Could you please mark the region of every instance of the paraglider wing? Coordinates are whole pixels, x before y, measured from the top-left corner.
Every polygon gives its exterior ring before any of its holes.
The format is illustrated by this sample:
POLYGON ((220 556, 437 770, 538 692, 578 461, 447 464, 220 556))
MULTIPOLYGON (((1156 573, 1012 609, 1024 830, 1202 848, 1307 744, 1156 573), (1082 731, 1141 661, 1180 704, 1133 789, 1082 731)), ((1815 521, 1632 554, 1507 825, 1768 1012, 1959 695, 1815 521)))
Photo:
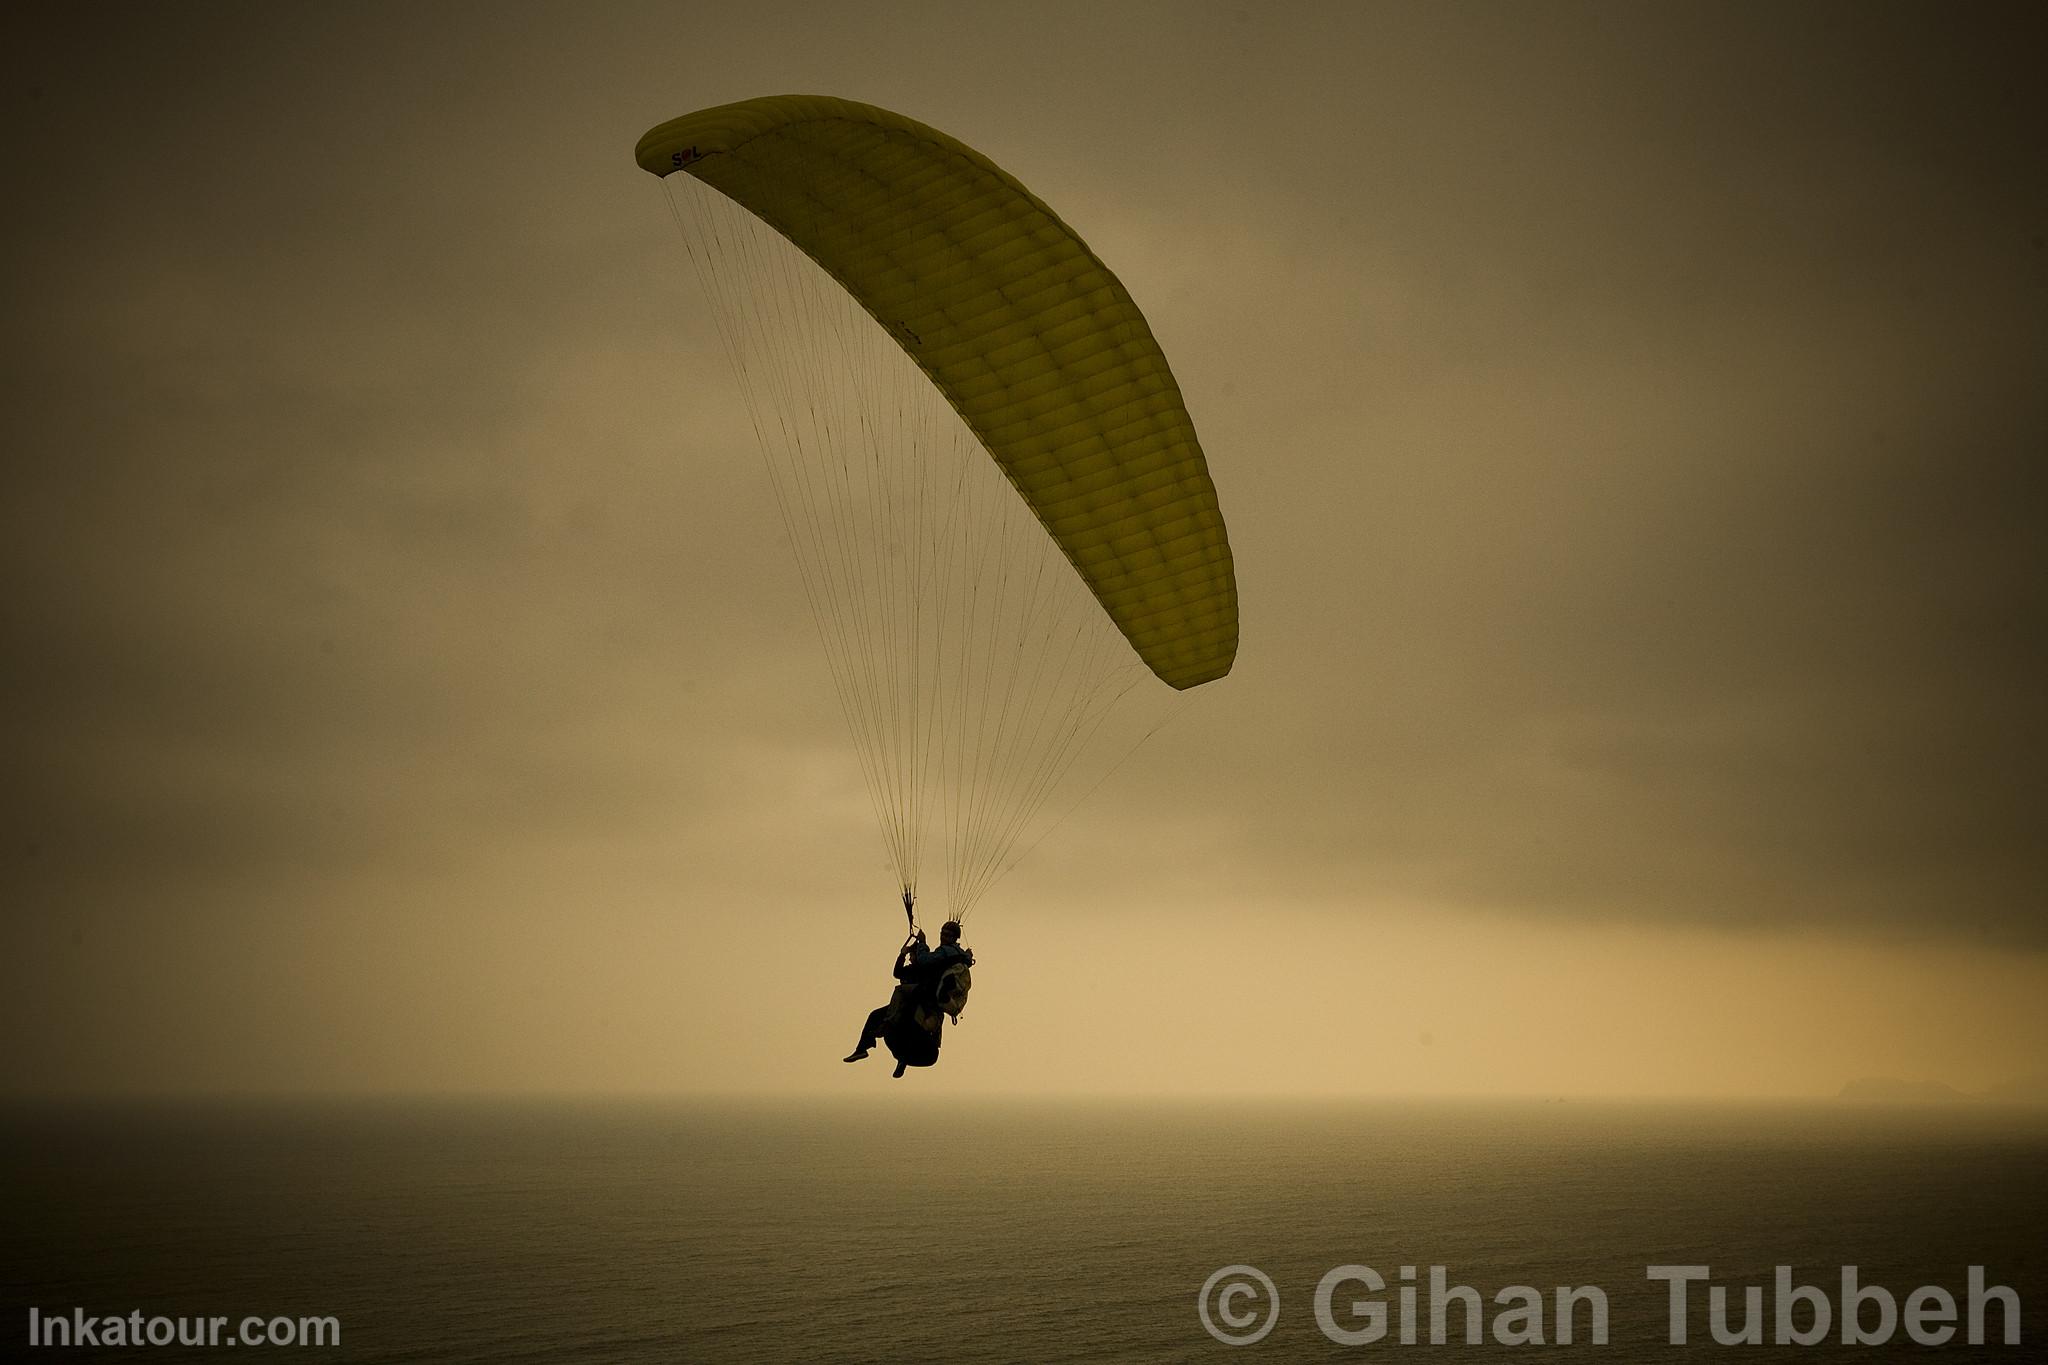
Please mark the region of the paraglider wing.
POLYGON ((780 233, 842 285, 927 375, 1002 469, 1142 661, 1164 682, 1183 690, 1226 675, 1236 655, 1238 625, 1233 566, 1215 489, 1180 392, 1148 325, 1122 284, 1053 211, 988 159, 944 134, 887 110, 827 97, 781 96, 720 106, 662 124, 640 139, 638 164, 660 177, 683 171, 716 189, 780 233))

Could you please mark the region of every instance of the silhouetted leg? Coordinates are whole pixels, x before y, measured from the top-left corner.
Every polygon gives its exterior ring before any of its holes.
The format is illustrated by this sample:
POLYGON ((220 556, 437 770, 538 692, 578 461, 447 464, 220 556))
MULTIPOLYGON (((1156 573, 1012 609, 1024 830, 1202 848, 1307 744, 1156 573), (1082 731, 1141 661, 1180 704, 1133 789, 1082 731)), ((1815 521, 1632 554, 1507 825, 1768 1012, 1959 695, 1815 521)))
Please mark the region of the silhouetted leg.
POLYGON ((892 1014, 893 1003, 871 1011, 865 1023, 861 1037, 854 1052, 843 1060, 850 1062, 861 1059, 868 1055, 887 1027, 892 1014))

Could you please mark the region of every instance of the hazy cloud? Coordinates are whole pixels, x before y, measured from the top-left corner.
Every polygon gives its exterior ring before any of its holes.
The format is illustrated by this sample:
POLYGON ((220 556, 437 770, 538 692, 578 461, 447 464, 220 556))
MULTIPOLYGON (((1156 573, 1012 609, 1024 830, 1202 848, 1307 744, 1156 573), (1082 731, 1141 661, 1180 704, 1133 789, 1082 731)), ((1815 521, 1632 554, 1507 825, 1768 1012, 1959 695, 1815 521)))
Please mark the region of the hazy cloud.
MULTIPOLYGON (((2006 9, 1866 6, 1084 6, 981 13, 946 8, 208 9, 128 13, 112 28, 46 15, 7 58, 6 417, 4 746, 10 831, 0 857, 18 919, 339 912, 350 896, 430 898, 442 878, 602 842, 620 864, 741 883, 770 849, 789 888, 872 884, 864 814, 746 422, 655 189, 627 158, 647 124, 721 100, 810 88, 895 106, 977 144, 1061 209, 1143 302, 1190 398, 1230 519, 1245 609, 1241 663, 1061 832, 1054 864, 1092 870, 1105 897, 1185 885, 1190 895, 1346 907, 1384 899, 1553 922, 1768 926, 2042 948, 2043 447, 2048 447, 2048 218, 2034 144, 2040 82, 2006 9)), ((62 974, 37 986, 56 1009, 83 1008, 62 974)))

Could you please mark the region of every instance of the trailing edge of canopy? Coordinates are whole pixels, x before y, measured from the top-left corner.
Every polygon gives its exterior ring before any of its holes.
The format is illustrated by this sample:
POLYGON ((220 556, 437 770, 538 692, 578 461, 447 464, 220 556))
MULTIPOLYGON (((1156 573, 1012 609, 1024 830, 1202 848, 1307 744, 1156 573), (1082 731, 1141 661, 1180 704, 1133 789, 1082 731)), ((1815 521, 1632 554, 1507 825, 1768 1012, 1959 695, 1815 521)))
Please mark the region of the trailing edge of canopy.
POLYGON ((1233 665, 1238 635, 1234 571, 1217 495, 1177 384, 1142 314, 1115 276, 1053 211, 988 159, 944 134, 890 111, 826 96, 780 96, 714 107, 660 125, 640 139, 635 159, 657 177, 684 170, 725 194, 778 231, 836 279, 888 332, 943 393, 1010 479, 1143 661, 1164 681, 1184 689, 1224 676, 1233 665))

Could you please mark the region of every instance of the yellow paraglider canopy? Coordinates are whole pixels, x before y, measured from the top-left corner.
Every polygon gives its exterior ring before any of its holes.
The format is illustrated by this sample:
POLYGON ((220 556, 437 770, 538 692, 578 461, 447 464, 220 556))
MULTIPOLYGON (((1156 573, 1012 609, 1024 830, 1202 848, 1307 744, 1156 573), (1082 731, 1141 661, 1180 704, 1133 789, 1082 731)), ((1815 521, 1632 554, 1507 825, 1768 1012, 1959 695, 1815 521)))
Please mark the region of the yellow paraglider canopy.
POLYGON ((1141 312, 1116 277, 1051 209, 985 157, 934 129, 883 109, 823 96, 780 96, 715 107, 662 124, 640 139, 635 158, 657 177, 684 171, 718 190, 784 236, 843 286, 923 370, 992 455, 1144 663, 1171 687, 1186 689, 1226 675, 1236 657, 1238 618, 1232 560, 1215 488, 1176 382, 1141 312))

